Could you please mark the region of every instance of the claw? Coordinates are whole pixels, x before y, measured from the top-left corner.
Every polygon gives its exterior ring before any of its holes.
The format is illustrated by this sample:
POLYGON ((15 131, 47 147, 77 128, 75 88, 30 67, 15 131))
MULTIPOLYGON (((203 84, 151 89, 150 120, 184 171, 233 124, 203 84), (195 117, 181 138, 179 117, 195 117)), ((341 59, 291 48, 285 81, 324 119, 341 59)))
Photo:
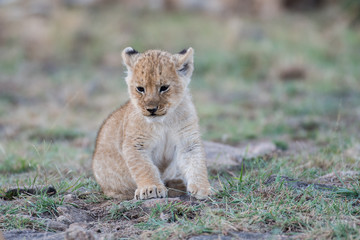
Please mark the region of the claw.
POLYGON ((167 195, 167 191, 166 187, 162 185, 162 186, 151 185, 151 186, 140 187, 137 189, 136 189, 134 198, 137 200, 139 199, 143 200, 145 199, 158 198, 162 198, 166 196, 167 195))

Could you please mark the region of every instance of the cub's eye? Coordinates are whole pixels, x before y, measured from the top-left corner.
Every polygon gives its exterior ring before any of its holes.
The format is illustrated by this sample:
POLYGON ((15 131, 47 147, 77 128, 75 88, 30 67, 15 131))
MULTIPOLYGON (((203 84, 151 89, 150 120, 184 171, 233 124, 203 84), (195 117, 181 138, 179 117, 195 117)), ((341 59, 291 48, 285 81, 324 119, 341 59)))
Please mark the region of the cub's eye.
POLYGON ((144 93, 145 91, 146 90, 142 87, 136 87, 137 91, 141 93, 144 93))
POLYGON ((164 92, 168 90, 169 86, 170 85, 165 85, 160 87, 160 92, 164 92))

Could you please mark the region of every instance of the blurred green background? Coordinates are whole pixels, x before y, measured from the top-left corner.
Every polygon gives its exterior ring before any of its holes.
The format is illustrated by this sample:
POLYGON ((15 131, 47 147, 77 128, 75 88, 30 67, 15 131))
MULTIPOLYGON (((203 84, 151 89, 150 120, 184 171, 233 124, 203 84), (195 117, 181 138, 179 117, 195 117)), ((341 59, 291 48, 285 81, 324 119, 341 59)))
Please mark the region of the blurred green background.
MULTIPOLYGON (((0 0, 0 161, 13 164, 14 169, 22 169, 21 159, 27 159, 26 170, 31 159, 41 159, 42 165, 45 161, 60 163, 89 166, 96 133, 105 117, 128 99, 124 78, 125 74, 120 54, 125 47, 131 46, 140 51, 154 48, 167 50, 174 53, 190 46, 195 49, 195 71, 190 87, 200 118, 201 131, 204 139, 237 145, 265 139, 272 141, 282 150, 308 150, 314 147, 330 147, 332 152, 350 150, 359 145, 360 115, 360 54, 359 1, 310 0, 306 1, 266 0, 223 1, 177 0, 120 1, 102 0, 36 0, 30 1, 0 0)), ((5 164, 2 171, 9 172, 5 164)))

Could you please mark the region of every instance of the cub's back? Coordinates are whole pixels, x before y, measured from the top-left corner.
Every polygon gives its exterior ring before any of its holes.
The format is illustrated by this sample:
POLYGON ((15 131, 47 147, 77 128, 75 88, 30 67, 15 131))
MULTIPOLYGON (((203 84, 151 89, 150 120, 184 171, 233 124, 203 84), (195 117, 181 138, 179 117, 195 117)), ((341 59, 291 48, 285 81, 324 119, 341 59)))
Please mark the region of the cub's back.
POLYGON ((121 136, 124 130, 124 121, 126 117, 127 111, 131 104, 128 100, 126 103, 114 111, 105 119, 100 128, 97 135, 96 140, 95 148, 93 156, 98 153, 99 150, 104 150, 110 148, 112 148, 114 144, 121 146, 122 144, 122 140, 121 136))

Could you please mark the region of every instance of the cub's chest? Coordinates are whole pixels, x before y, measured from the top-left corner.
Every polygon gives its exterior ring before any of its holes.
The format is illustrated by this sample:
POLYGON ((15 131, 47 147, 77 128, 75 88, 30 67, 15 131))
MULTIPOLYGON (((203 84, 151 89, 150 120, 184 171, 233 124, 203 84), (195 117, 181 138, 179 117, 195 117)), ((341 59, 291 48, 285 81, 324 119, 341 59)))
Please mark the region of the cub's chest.
POLYGON ((173 161, 176 156, 177 148, 178 150, 180 142, 179 137, 175 132, 169 129, 165 129, 157 132, 156 136, 154 136, 154 144, 151 153, 152 160, 157 167, 161 168, 165 168, 173 161))

